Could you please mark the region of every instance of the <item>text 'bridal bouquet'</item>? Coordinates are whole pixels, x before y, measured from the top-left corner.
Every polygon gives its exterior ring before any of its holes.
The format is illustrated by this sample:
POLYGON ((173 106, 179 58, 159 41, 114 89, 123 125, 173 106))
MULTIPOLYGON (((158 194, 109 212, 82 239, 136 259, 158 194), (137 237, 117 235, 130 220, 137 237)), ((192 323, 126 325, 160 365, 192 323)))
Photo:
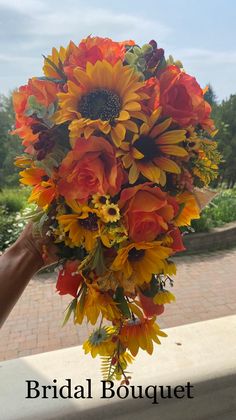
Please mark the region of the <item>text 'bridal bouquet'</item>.
MULTIPOLYGON (((133 41, 115 42, 110 39, 89 36, 77 46, 71 41, 67 48, 53 49, 51 55, 44 57, 43 77, 33 77, 15 93, 13 98, 16 117, 16 127, 13 133, 19 135, 25 148, 24 154, 15 160, 20 169, 21 183, 33 187, 29 200, 39 207, 34 217, 35 231, 44 231, 57 246, 60 266, 56 289, 61 295, 68 294, 74 298, 67 309, 64 324, 72 315, 74 323, 81 324, 85 320, 96 327, 83 346, 85 353, 102 356, 102 370, 105 379, 121 379, 128 384, 127 367, 141 348, 152 355, 154 343, 160 344, 160 337, 166 336, 156 323, 157 316, 163 313, 165 305, 175 300, 174 295, 166 288, 173 285, 171 277, 177 270, 171 258, 174 254, 184 250, 182 235, 193 219, 199 218, 201 206, 197 191, 216 177, 219 157, 213 137, 216 129, 210 117, 211 107, 204 99, 204 92, 194 78, 185 73, 180 62, 165 58, 163 49, 153 40, 141 47, 133 41)), ((47 260, 47 250, 43 249, 43 256, 47 260)))

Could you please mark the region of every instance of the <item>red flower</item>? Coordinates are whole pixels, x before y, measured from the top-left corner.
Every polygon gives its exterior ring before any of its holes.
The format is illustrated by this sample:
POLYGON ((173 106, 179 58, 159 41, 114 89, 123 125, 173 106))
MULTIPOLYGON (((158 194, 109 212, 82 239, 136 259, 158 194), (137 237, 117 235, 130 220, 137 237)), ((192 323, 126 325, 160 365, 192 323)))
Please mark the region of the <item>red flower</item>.
POLYGON ((76 275, 72 274, 75 273, 77 268, 78 268, 78 261, 67 261, 64 267, 59 273, 56 288, 60 295, 64 295, 69 294, 75 297, 76 297, 78 289, 83 280, 82 276, 79 274, 74 274, 76 275))
POLYGON ((156 315, 161 315, 164 311, 164 305, 155 304, 150 296, 149 298, 142 293, 139 293, 139 299, 144 313, 147 318, 151 318, 156 315))

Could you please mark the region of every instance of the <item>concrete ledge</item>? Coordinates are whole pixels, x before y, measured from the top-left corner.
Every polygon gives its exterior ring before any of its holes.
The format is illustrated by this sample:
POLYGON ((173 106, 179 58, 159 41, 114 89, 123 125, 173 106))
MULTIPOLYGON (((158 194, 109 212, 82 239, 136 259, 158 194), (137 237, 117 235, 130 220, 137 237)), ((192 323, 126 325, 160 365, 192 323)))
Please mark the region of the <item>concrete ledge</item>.
POLYGON ((206 233, 197 233, 185 235, 183 239, 184 244, 187 250, 183 253, 175 254, 180 256, 189 253, 198 253, 215 250, 226 249, 236 245, 236 222, 232 222, 225 225, 219 228, 215 228, 206 233))
POLYGON ((100 399, 101 393, 100 361, 84 355, 81 347, 75 347, 13 360, 0 363, 0 396, 1 418, 5 420, 29 420, 92 419, 118 419, 126 420, 134 418, 142 420, 148 416, 150 420, 154 419, 169 420, 210 420, 232 420, 236 418, 236 337, 234 333, 236 326, 236 315, 167 329, 168 338, 163 339, 164 345, 156 346, 152 358, 143 352, 138 356, 132 368, 133 374, 131 384, 146 387, 150 385, 167 386, 185 385, 189 381, 193 387, 193 399, 159 399, 159 404, 152 404, 152 399, 100 399), (65 378, 71 378, 73 385, 86 385, 86 378, 92 378, 92 399, 25 399, 26 391, 26 380, 36 380, 42 385, 53 385, 53 379, 57 379, 59 385, 65 385, 65 378))

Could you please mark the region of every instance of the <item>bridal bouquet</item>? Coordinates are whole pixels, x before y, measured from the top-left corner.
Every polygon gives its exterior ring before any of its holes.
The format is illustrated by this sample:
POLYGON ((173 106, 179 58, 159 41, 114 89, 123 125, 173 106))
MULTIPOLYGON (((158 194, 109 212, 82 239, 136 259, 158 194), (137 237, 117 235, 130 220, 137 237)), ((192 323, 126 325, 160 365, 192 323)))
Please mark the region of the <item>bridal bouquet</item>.
MULTIPOLYGON (((182 64, 171 57, 165 59, 164 50, 153 40, 141 47, 133 41, 115 42, 111 39, 88 36, 77 46, 72 42, 65 48, 53 49, 51 55, 44 57, 43 77, 33 77, 13 95, 16 125, 13 133, 19 135, 26 151, 15 160, 20 168, 21 183, 33 187, 29 200, 38 206, 34 220, 36 232, 44 231, 57 246, 60 266, 56 288, 60 295, 69 294, 73 298, 66 312, 64 323, 72 316, 74 323, 81 324, 85 320, 96 327, 83 346, 85 353, 102 356, 102 371, 106 379, 123 379, 128 384, 127 367, 141 348, 152 355, 154 343, 160 344, 160 337, 166 336, 156 323, 157 317, 163 313, 165 305, 176 299, 169 290, 176 267, 171 258, 176 253, 184 250, 182 235, 193 219, 199 218, 200 204, 197 191, 216 177, 219 157, 213 137, 215 132, 214 124, 210 116, 211 108, 204 98, 204 92, 195 79, 182 69, 182 64)), ((42 254, 47 261, 47 248, 42 254)))

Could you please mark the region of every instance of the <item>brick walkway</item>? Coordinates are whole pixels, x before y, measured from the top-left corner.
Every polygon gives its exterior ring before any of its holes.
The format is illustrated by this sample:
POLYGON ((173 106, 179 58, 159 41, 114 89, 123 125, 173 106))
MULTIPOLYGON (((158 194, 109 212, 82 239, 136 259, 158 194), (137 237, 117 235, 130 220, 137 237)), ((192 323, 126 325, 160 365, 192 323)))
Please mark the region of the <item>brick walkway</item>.
MULTIPOLYGON (((74 326, 71 321, 62 329, 61 322, 63 318, 63 313, 70 299, 65 296, 61 297, 55 293, 55 277, 45 274, 40 276, 36 276, 29 284, 23 295, 0 332, 0 360, 4 360, 81 344, 88 335, 89 328, 86 324, 82 327, 74 326)), ((166 306, 165 312, 159 319, 159 325, 164 328, 235 314, 236 310, 236 249, 228 251, 223 251, 203 256, 189 256, 178 258, 178 273, 175 279, 175 285, 173 290, 177 299, 176 303, 166 306)))

